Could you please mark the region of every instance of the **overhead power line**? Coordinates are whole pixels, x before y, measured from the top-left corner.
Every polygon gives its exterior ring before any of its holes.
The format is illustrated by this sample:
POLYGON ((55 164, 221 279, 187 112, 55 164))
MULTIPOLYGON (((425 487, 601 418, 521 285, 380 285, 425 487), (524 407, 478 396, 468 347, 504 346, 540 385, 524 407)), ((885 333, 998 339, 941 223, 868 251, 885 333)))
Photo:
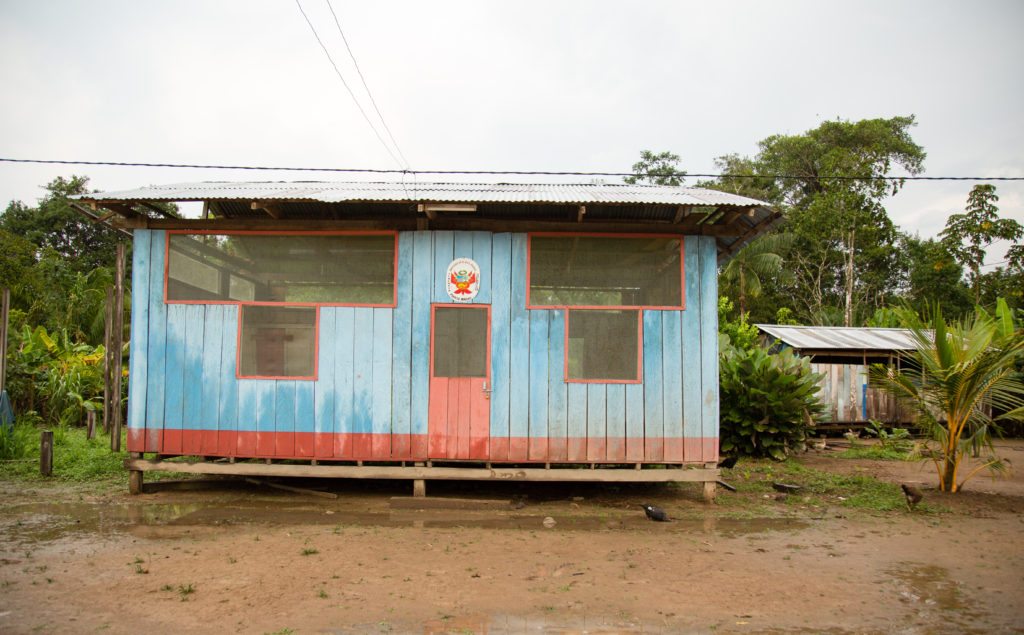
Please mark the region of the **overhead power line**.
POLYGON ((346 48, 364 88, 388 136, 402 160, 405 167, 409 167, 409 163, 386 122, 368 86, 340 24, 340 22, 334 10, 330 0, 325 0, 327 5, 330 10, 338 31, 346 48))
MULTIPOLYGON (((140 162, 6 158, 0 157, 0 162, 35 164, 111 166, 118 167, 131 167, 276 171, 352 173, 421 175, 507 175, 532 176, 641 177, 662 177, 666 175, 655 173, 577 171, 473 170, 395 169, 319 167, 274 166, 140 162)), ((849 175, 811 176, 773 174, 687 173, 684 177, 754 179, 863 181, 870 180, 897 181, 1024 181, 1024 176, 859 176, 849 175)))
POLYGON ((338 67, 310 19, 304 10, 299 0, 295 0, 297 6, 335 72, 365 120, 373 131, 378 140, 384 147, 393 160, 400 166, 407 166, 394 153, 381 135, 377 128, 368 116, 338 67))

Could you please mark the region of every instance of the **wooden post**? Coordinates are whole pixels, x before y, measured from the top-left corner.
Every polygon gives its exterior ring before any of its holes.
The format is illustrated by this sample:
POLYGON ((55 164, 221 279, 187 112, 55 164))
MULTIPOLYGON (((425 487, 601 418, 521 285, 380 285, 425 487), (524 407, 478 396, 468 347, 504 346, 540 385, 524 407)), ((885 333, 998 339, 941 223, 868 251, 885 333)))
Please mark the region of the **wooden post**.
MULTIPOLYGON (((143 471, 139 470, 129 470, 129 493, 134 495, 142 493, 143 489, 143 471)), ((133 459, 138 459, 142 458, 142 453, 133 452, 128 455, 133 459)))
POLYGON ((10 302, 10 289, 4 288, 0 297, 0 394, 5 389, 5 385, 7 362, 7 336, 10 302))
MULTIPOLYGON (((716 480, 703 481, 703 500, 708 503, 713 503, 716 497, 717 477, 716 480)), ((705 469, 716 469, 718 464, 709 462, 704 464, 705 469)))
MULTIPOLYGON (((425 479, 413 479, 413 498, 426 497, 425 479)), ((414 467, 423 467, 425 463, 419 462, 414 463, 414 467)))
POLYGON ((87 411, 86 415, 87 421, 87 441, 93 438, 95 434, 96 415, 95 411, 87 411))
POLYGON ((125 243, 117 243, 114 295, 113 336, 114 349, 113 354, 114 360, 112 390, 113 390, 112 401, 113 412, 111 434, 111 450, 118 453, 121 449, 121 434, 123 419, 123 410, 121 405, 122 383, 122 355, 124 335, 124 288, 125 266, 125 243))
POLYGON ((53 432, 49 430, 41 431, 40 452, 40 471, 43 476, 49 476, 52 474, 53 460, 53 432))
POLYGON ((104 370, 103 425, 104 433, 109 434, 111 427, 111 409, 112 353, 112 334, 113 328, 112 324, 113 314, 113 288, 108 288, 106 293, 105 310, 105 321, 104 344, 105 349, 104 362, 104 370))

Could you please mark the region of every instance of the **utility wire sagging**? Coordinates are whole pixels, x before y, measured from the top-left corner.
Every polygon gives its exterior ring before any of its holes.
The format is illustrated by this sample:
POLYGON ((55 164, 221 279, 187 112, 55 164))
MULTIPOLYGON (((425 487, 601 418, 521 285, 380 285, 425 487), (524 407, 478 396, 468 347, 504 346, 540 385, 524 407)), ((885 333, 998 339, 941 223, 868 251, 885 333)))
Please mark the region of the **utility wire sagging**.
MULTIPOLYGON (((15 163, 63 165, 91 165, 100 166, 205 169, 353 173, 419 175, 508 175, 531 176, 656 177, 665 175, 656 173, 569 171, 533 171, 397 169, 310 167, 198 164, 191 164, 156 162, 131 162, 76 160, 6 158, 0 157, 0 162, 15 163)), ((772 174, 687 173, 686 177, 715 178, 740 178, 802 180, 893 181, 1024 181, 1024 176, 1005 177, 989 176, 864 176, 847 175, 815 176, 772 174)))
POLYGON ((392 133, 381 112, 375 99, 372 94, 345 35, 330 0, 325 0, 336 25, 338 32, 342 39, 364 88, 388 136, 402 160, 405 168, 409 168, 409 163, 392 133))
MULTIPOLYGON (((364 119, 373 131, 375 136, 391 157, 401 168, 408 168, 408 163, 399 159, 380 133, 365 111, 335 62, 328 49, 320 37, 315 27, 303 8, 299 0, 295 0, 297 7, 308 25, 339 79, 352 99, 364 119)), ((395 146, 398 150, 397 143, 395 146)), ((333 7, 331 10, 333 15, 333 7)))

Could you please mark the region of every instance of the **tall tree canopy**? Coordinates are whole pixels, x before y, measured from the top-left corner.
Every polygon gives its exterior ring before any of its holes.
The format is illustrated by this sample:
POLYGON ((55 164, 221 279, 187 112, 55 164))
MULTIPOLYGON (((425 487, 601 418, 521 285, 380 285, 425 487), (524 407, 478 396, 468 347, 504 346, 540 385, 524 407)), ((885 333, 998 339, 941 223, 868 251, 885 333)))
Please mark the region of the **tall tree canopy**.
POLYGON ((686 175, 686 171, 677 168, 681 157, 668 151, 661 152, 656 154, 648 150, 642 150, 640 161, 633 164, 632 169, 635 175, 623 178, 626 183, 634 184, 645 181, 651 184, 677 186, 682 184, 686 175))

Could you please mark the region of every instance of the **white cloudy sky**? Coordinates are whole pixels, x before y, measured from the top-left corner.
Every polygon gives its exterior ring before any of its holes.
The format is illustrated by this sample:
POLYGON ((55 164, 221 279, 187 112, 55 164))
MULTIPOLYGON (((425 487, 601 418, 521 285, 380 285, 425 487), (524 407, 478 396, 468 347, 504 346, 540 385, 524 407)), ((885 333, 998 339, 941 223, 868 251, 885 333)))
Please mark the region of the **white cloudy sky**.
MULTIPOLYGON (((362 2, 332 0, 343 29, 393 133, 414 169, 467 169, 627 171, 642 148, 676 151, 690 172, 712 172, 714 157, 730 152, 753 153, 759 140, 774 133, 801 133, 830 118, 855 119, 915 114, 919 123, 913 136, 927 150, 926 175, 1024 175, 1024 37, 1024 3, 1017 1, 680 2, 528 1, 504 2, 362 2)), ((396 168, 345 92, 293 0, 240 1, 0 1, 0 157, 197 163, 396 168)), ((146 184, 220 179, 305 180, 340 178, 322 174, 11 165, 0 162, 0 205, 12 199, 35 201, 42 185, 57 175, 88 174, 97 189, 119 189, 146 184)), ((970 183, 913 183, 889 203, 890 214, 904 229, 934 236, 950 212, 962 210, 970 183)), ((347 79, 361 96, 361 88, 324 0, 301 0, 347 79)), ((1024 221, 1024 182, 998 184, 1002 214, 1024 221)))

